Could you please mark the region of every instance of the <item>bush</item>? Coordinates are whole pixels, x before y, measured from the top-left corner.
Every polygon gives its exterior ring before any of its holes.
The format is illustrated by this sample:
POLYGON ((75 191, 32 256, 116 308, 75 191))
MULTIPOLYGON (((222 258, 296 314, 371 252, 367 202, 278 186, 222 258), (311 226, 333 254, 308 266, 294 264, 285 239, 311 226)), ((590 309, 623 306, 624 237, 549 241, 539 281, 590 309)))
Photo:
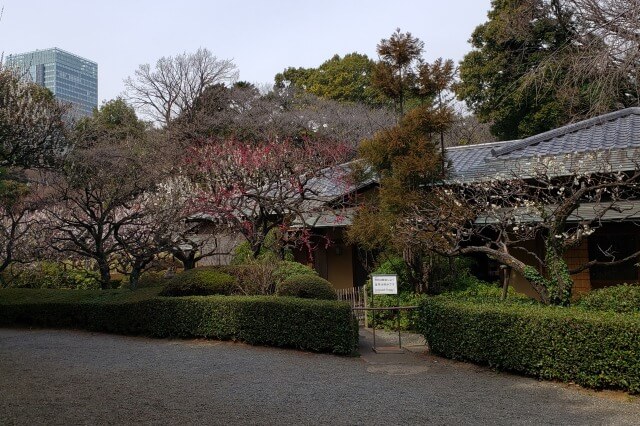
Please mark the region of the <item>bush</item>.
POLYGON ((247 295, 269 295, 275 293, 275 287, 273 279, 273 273, 276 267, 274 262, 268 262, 261 260, 254 260, 249 263, 243 264, 223 266, 219 266, 218 269, 236 278, 236 285, 233 293, 247 295))
MULTIPOLYGON (((470 271, 475 260, 467 257, 457 257, 453 259, 455 273, 451 273, 449 258, 433 254, 428 258, 429 272, 427 290, 429 294, 438 294, 447 291, 454 291, 463 290, 479 281, 470 271)), ((411 284, 411 274, 410 269, 402 257, 394 256, 388 256, 371 274, 394 274, 398 276, 398 288, 399 292, 411 292, 415 291, 411 284)))
POLYGON ((95 331, 163 337, 193 338, 197 337, 244 341, 248 343, 350 355, 356 351, 358 343, 358 325, 348 304, 344 302, 272 297, 218 296, 172 298, 156 297, 160 288, 149 288, 140 290, 70 291, 18 289, 0 290, 0 325, 25 324, 35 326, 66 327, 82 328, 95 331))
POLYGON ((584 386, 596 388, 619 388, 635 393, 640 393, 640 315, 587 311, 580 309, 516 303, 500 303, 441 296, 423 298, 419 311, 419 330, 425 337, 432 352, 446 357, 470 361, 541 378, 575 382, 584 386))
POLYGON ((302 275, 293 275, 285 280, 278 286, 277 291, 278 295, 283 296, 289 296, 308 299, 329 300, 337 300, 337 295, 330 282, 318 276, 304 274, 302 275))
POLYGON ((78 289, 100 289, 98 273, 76 268, 60 263, 43 261, 39 262, 12 268, 5 274, 4 279, 7 283, 9 287, 24 288, 78 289))
POLYGON ((160 287, 164 286, 168 283, 169 279, 165 277, 167 272, 161 271, 146 271, 138 278, 137 289, 141 288, 160 287))
MULTIPOLYGON (((485 282, 468 275, 465 288, 462 290, 442 293, 443 297, 466 300, 471 300, 488 302, 503 303, 501 299, 503 290, 499 285, 485 282)), ((507 293, 507 299, 510 303, 533 304, 537 304, 537 301, 523 294, 517 292, 510 286, 507 293)))
POLYGON ((577 304, 577 305, 586 309, 593 310, 608 311, 620 313, 640 313, 640 285, 634 285, 625 284, 621 285, 598 289, 582 295, 577 304))
MULTIPOLYGON (((410 274, 408 266, 402 258, 397 256, 390 256, 383 261, 373 270, 372 274, 395 274, 398 278, 398 288, 399 292, 410 292, 414 290, 410 282, 410 274)), ((370 278, 367 283, 369 294, 371 294, 371 290, 372 284, 370 278)))
MULTIPOLYGON (((398 295, 375 295, 373 299, 373 307, 379 307, 410 306, 417 306, 422 296, 411 292, 402 292, 398 295)), ((368 318, 370 325, 389 330, 397 330, 397 311, 376 311, 374 316, 373 310, 368 313, 368 318)), ((402 310, 400 316, 400 326, 401 330, 414 331, 418 329, 418 315, 416 309, 412 310, 402 310)))
POLYGON ((218 294, 223 295, 227 295, 231 294, 236 284, 235 278, 214 268, 197 268, 188 270, 176 275, 169 280, 160 294, 162 296, 200 296, 218 294))
POLYGON ((284 281, 289 278, 296 275, 307 275, 318 276, 317 272, 312 268, 306 265, 293 261, 285 260, 279 262, 276 268, 273 273, 273 278, 276 285, 277 286, 284 281))

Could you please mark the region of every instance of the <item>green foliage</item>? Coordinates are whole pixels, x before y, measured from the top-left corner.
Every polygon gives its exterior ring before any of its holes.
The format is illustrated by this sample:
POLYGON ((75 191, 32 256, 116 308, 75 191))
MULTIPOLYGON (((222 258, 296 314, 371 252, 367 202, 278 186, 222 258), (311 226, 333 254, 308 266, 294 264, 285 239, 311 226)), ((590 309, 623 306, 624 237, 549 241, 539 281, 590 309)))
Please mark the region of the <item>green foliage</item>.
POLYGON ((588 111, 588 84, 576 90, 564 84, 568 71, 567 64, 563 64, 561 52, 576 42, 571 38, 576 37, 566 5, 550 6, 556 2, 493 0, 489 20, 475 29, 471 37, 471 43, 474 49, 465 56, 460 65, 460 82, 456 88, 457 96, 465 102, 482 122, 492 123, 492 133, 501 140, 517 139, 544 132, 574 120, 577 112, 588 111), (541 65, 550 63, 554 64, 548 68, 541 65))
POLYGON ((402 233, 394 232, 393 228, 406 226, 402 219, 404 214, 408 214, 428 195, 424 190, 442 177, 442 162, 435 136, 446 122, 447 110, 438 110, 425 106, 409 111, 397 126, 380 131, 371 139, 362 141, 359 148, 360 157, 379 175, 380 189, 378 195, 366 201, 358 211, 353 224, 348 231, 349 240, 369 250, 383 250, 390 249, 401 253, 412 244, 402 233))
POLYGON ((411 95, 414 90, 417 77, 416 66, 421 60, 424 44, 420 39, 412 36, 410 32, 402 33, 399 28, 387 39, 382 39, 377 46, 377 52, 380 58, 372 73, 372 84, 389 98, 393 100, 400 117, 405 113, 405 102, 411 95))
POLYGON ((617 314, 606 312, 587 312, 583 309, 516 303, 501 303, 440 296, 422 298, 419 313, 419 328, 434 353, 450 358, 470 361, 545 379, 553 379, 570 382, 593 388, 618 388, 634 393, 640 393, 640 314, 617 314))
MULTIPOLYGON (((397 275, 399 292, 409 292, 413 290, 412 286, 411 286, 410 271, 408 266, 400 256, 389 256, 377 266, 371 274, 393 274, 397 275)), ((369 293, 372 284, 370 279, 367 282, 369 293)))
POLYGON ((254 256, 254 253, 249 242, 245 241, 237 245, 233 252, 232 258, 230 264, 233 265, 239 265, 251 263, 255 261, 275 262, 279 261, 283 256, 285 260, 293 260, 293 254, 288 250, 281 250, 279 230, 275 229, 271 229, 266 235, 257 257, 254 256))
POLYGON ((161 287, 166 285, 169 279, 165 277, 166 272, 162 271, 145 271, 138 279, 137 288, 161 287))
POLYGON ((147 126, 143 121, 139 120, 133 107, 129 106, 123 98, 117 98, 103 103, 99 109, 95 108, 92 116, 82 118, 76 126, 76 136, 85 143, 90 142, 102 141, 110 139, 123 140, 130 138, 138 139, 142 138, 146 130, 147 126))
POLYGON ((318 276, 317 272, 312 268, 306 265, 293 261, 286 260, 278 263, 273 273, 274 283, 277 285, 289 278, 296 275, 307 275, 318 276))
MULTIPOLYGON (((445 281, 438 283, 438 289, 448 291, 442 294, 448 297, 493 300, 499 301, 503 290, 496 285, 483 282, 471 274, 469 270, 471 259, 461 257, 455 259, 456 265, 456 275, 451 275, 448 269, 448 262, 442 264, 443 271, 439 274, 438 267, 432 269, 432 280, 440 280, 440 276, 445 276, 445 281)), ((375 270, 372 274, 398 274, 399 290, 399 295, 372 295, 372 280, 367 280, 367 291, 369 295, 369 300, 373 300, 374 306, 381 307, 406 306, 416 306, 424 296, 413 292, 411 287, 408 283, 410 271, 406 264, 400 257, 390 257, 375 270)), ((397 320, 396 313, 392 311, 380 311, 375 313, 375 320, 370 313, 371 322, 382 328, 393 330, 397 329, 397 320)), ((416 310, 402 311, 400 319, 401 330, 418 330, 418 315, 416 310)), ((517 293, 510 287, 508 295, 510 300, 528 301, 531 299, 517 293)))
POLYGON ((330 282, 318 276, 306 274, 294 275, 289 277, 280 283, 277 288, 277 292, 279 296, 289 296, 308 299, 331 300, 337 300, 337 295, 330 282))
POLYGON ((9 287, 24 288, 71 289, 95 289, 100 288, 99 281, 99 274, 88 270, 74 268, 68 265, 52 262, 43 261, 20 267, 15 267, 5 272, 5 280, 9 287))
MULTIPOLYGON (((524 270, 524 277, 530 282, 535 284, 542 289, 540 296, 544 302, 549 304, 566 306, 570 304, 573 284, 568 266, 562 255, 558 254, 547 241, 547 247, 545 257, 545 261, 546 271, 544 276, 533 267, 527 265, 524 270)), ((554 240, 552 236, 548 238, 554 240)))
POLYGON ((384 99, 381 93, 372 85, 371 76, 375 63, 365 55, 354 53, 343 56, 335 55, 317 68, 288 68, 275 76, 275 87, 280 88, 291 86, 315 95, 321 98, 345 102, 354 102, 375 106, 383 103, 384 99))
MULTIPOLYGON (((371 298, 370 306, 380 307, 417 306, 423 296, 407 291, 398 293, 400 295, 376 295, 371 298)), ((368 313, 368 318, 370 326, 374 325, 379 328, 383 328, 389 330, 397 330, 398 324, 397 319, 398 311, 372 311, 368 313)), ((418 330, 418 317, 417 310, 402 310, 400 314, 400 330, 413 331, 418 330)))
POLYGON ((624 284, 620 285, 594 290, 581 296, 576 305, 589 310, 608 311, 620 313, 640 313, 640 285, 636 284, 624 284))
POLYGON ((345 302, 308 300, 280 297, 215 296, 197 297, 165 298, 155 297, 160 289, 156 287, 138 290, 68 291, 12 289, 0 290, 0 325, 26 324, 35 326, 84 328, 88 330, 159 337, 208 338, 243 341, 252 344, 294 348, 313 351, 350 355, 356 351, 358 343, 358 326, 349 306, 345 302))
MULTIPOLYGON (((472 276, 465 276, 458 285, 458 290, 441 294, 445 297, 458 300, 469 300, 483 302, 506 303, 501 300, 503 289, 496 282, 495 284, 484 282, 472 276)), ((532 299, 525 295, 517 292, 510 286, 507 293, 507 303, 530 304, 539 304, 536 300, 532 299)))
POLYGON ((232 293, 237 282, 235 278, 231 276, 213 268, 198 268, 187 270, 172 277, 162 290, 160 296, 198 296, 218 294, 223 295, 228 295, 232 293))
POLYGON ((239 265, 247 263, 249 260, 253 259, 253 253, 250 245, 247 241, 243 241, 243 242, 237 245, 233 252, 231 261, 230 262, 231 265, 239 265))

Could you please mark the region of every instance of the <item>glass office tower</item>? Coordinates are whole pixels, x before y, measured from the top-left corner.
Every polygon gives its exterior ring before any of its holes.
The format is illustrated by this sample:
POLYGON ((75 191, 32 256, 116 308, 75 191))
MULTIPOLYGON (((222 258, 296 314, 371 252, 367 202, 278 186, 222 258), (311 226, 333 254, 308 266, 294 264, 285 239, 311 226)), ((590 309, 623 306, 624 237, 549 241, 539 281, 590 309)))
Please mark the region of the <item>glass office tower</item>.
POLYGON ((36 83, 49 89, 59 101, 71 103, 74 115, 79 117, 91 115, 98 104, 97 81, 97 63, 57 48, 41 50, 20 54, 10 55, 6 57, 6 66, 17 69, 21 73, 36 83))

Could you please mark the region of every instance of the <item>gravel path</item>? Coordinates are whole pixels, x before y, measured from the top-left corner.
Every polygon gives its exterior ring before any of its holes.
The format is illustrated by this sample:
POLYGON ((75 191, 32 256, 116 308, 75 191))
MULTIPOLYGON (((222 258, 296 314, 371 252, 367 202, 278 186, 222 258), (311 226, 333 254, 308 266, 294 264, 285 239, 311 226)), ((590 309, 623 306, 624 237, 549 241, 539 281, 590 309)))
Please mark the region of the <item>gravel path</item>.
POLYGON ((623 394, 590 392, 574 387, 492 372, 486 369, 422 354, 382 355, 372 353, 367 346, 369 336, 363 330, 362 358, 347 358, 205 340, 159 340, 74 331, 13 329, 0 329, 0 425, 75 424, 464 424, 637 424, 640 419, 640 402, 623 394))

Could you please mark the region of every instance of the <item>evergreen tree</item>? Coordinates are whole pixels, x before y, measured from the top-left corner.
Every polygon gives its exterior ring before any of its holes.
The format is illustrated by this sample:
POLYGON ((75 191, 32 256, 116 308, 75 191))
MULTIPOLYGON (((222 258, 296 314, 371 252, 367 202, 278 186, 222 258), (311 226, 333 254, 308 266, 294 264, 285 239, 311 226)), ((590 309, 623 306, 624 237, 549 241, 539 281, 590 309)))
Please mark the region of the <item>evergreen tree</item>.
POLYGON ((275 86, 280 89, 289 86, 315 95, 321 98, 345 102, 354 102, 374 106, 382 105, 385 101, 384 97, 380 91, 372 85, 372 74, 376 63, 365 55, 353 52, 342 57, 336 54, 317 68, 288 68, 275 76, 275 86))
MULTIPOLYGON (((493 123, 491 132, 502 140, 521 138, 556 127, 568 121, 566 106, 552 82, 557 82, 560 76, 550 76, 544 87, 528 84, 527 78, 533 70, 570 40, 572 32, 569 18, 562 8, 554 8, 542 0, 493 0, 488 21, 475 29, 470 40, 474 49, 465 56, 460 66, 460 82, 456 88, 458 97, 466 102, 480 120, 493 123)), ((560 74, 566 70, 557 70, 560 74)))
POLYGON ((380 58, 374 69, 372 81, 375 86, 394 102, 396 109, 400 116, 404 116, 406 99, 411 96, 415 88, 417 76, 417 69, 424 47, 424 43, 409 32, 402 33, 398 27, 389 39, 382 39, 377 46, 377 52, 380 58))

